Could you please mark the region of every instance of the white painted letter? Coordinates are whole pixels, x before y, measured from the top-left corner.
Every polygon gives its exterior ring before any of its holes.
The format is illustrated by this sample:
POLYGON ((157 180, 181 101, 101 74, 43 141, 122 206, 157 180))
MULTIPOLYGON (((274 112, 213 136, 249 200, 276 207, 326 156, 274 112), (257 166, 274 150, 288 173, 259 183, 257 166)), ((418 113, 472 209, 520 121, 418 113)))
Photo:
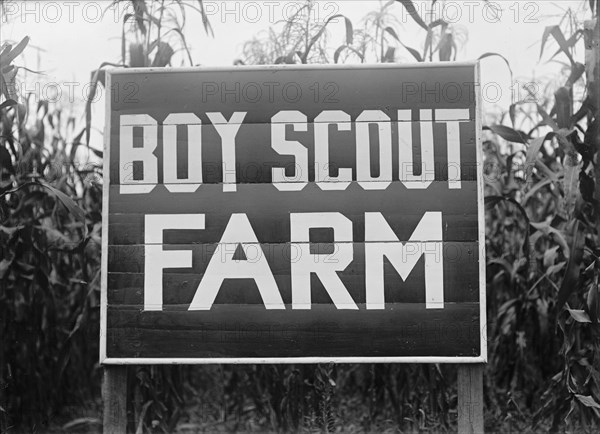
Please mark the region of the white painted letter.
POLYGON ((469 121, 469 109, 436 109, 436 122, 446 122, 447 130, 448 175, 449 189, 461 189, 461 165, 460 142, 460 132, 459 121, 469 121))
POLYGON ((271 122, 272 148, 280 155, 293 155, 295 158, 295 174, 289 178, 285 173, 285 168, 280 167, 272 168, 272 181, 274 186, 280 191, 300 191, 305 187, 308 182, 308 150, 300 142, 286 140, 286 125, 292 124, 295 131, 308 131, 307 116, 298 111, 281 111, 272 117, 271 122))
POLYGON ((352 180, 352 168, 338 168, 338 177, 330 177, 329 150, 329 125, 334 124, 339 131, 351 131, 351 117, 347 113, 337 110, 330 111, 324 111, 315 118, 314 125, 315 165, 315 174, 316 182, 321 190, 345 190, 350 184, 352 180))
POLYGON ((292 309, 311 309, 311 292, 310 277, 311 273, 315 273, 322 283, 335 305, 339 309, 359 309, 336 272, 343 271, 353 260, 353 242, 352 222, 342 214, 333 212, 334 213, 291 213, 290 217, 292 245, 300 252, 297 259, 291 262, 292 286, 292 309), (314 254, 310 252, 309 232, 310 228, 332 228, 334 232, 334 254, 314 254))
POLYGON ((386 114, 379 110, 365 110, 359 116, 356 121, 356 156, 357 178, 359 183, 364 190, 384 190, 391 184, 392 178, 392 143, 390 118, 386 114), (371 177, 371 159, 370 144, 369 125, 374 123, 378 126, 379 148, 379 168, 380 172, 377 178, 371 177))
POLYGON ((120 153, 119 167, 120 181, 120 194, 140 194, 152 192, 158 182, 158 168, 157 159, 153 152, 157 146, 157 136, 158 132, 157 123, 151 116, 144 114, 139 114, 135 115, 120 115, 120 141, 119 145, 120 153), (143 127, 143 140, 142 147, 133 147, 133 127, 143 127), (143 162, 143 178, 139 180, 133 180, 133 172, 134 162, 143 162))
POLYGON ((223 179, 223 192, 233 192, 237 191, 235 139, 240 128, 247 113, 245 112, 234 112, 228 122, 220 112, 208 112, 206 114, 215 127, 222 140, 223 179))
POLYGON ((205 214, 168 214, 166 215, 145 215, 145 263, 144 286, 144 311, 161 311, 163 307, 163 269, 170 268, 192 267, 192 251, 163 250, 163 230, 168 229, 190 229, 203 230, 205 226, 205 214))
POLYGON ((442 239, 442 212, 426 212, 411 236, 409 242, 401 243, 381 213, 368 211, 365 215, 365 249, 366 271, 366 299, 367 309, 385 309, 384 284, 384 257, 386 257, 405 281, 421 256, 425 254, 425 296, 427 309, 444 309, 443 272, 442 239))
POLYGON ((399 163, 400 181, 409 189, 426 189, 435 179, 434 147, 433 134, 433 128, 431 118, 431 110, 421 110, 420 122, 421 144, 420 142, 421 156, 421 175, 414 175, 413 156, 413 138, 412 131, 411 114, 411 110, 398 110, 398 117, 399 155, 399 163))
POLYGON ((218 246, 209 263, 203 278, 190 305, 188 310, 210 310, 225 279, 254 279, 259 291, 266 309, 286 309, 270 268, 246 214, 232 214, 218 246), (259 249, 259 255, 251 261, 247 260, 234 260, 235 251, 239 244, 248 258, 250 249, 259 249))
POLYGON ((164 120, 163 135, 163 170, 165 187, 171 192, 178 193, 194 193, 202 183, 202 144, 201 140, 202 132, 201 120, 197 116, 192 113, 175 113, 170 115, 164 120), (187 163, 188 171, 188 175, 187 179, 178 179, 177 174, 177 125, 187 125, 188 137, 187 143, 188 149, 187 163))

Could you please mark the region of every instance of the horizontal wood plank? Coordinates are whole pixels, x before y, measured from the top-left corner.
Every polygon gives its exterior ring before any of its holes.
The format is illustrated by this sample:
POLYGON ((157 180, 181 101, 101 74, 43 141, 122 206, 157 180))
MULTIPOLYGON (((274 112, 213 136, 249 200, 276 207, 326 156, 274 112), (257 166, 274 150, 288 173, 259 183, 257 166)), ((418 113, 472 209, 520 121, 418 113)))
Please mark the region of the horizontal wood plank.
POLYGON ((355 68, 292 67, 266 70, 254 70, 246 68, 233 68, 229 70, 179 70, 143 72, 133 71, 116 71, 111 74, 113 88, 111 94, 112 125, 117 125, 118 114, 140 113, 140 107, 158 120, 164 119, 168 113, 178 113, 199 110, 206 112, 223 112, 227 118, 235 111, 246 111, 246 123, 268 123, 274 114, 282 110, 299 110, 313 120, 322 110, 344 110, 354 118, 364 110, 382 110, 392 116, 399 109, 470 108, 470 119, 475 119, 476 85, 474 65, 453 65, 449 63, 426 69, 420 65, 413 67, 382 67, 378 66, 355 68))
POLYGON ((134 307, 108 310, 107 357, 157 357, 161 358, 194 357, 210 358, 279 357, 282 353, 289 357, 416 356, 426 354, 430 356, 480 356, 479 304, 475 303, 449 304, 445 309, 428 310, 421 304, 395 304, 384 311, 342 311, 328 305, 315 306, 309 311, 267 311, 261 306, 235 305, 219 305, 210 311, 194 312, 146 312, 134 307))
MULTIPOLYGON (((225 183, 223 171, 236 172, 236 183, 273 183, 272 172, 274 168, 283 168, 288 176, 300 179, 300 168, 293 155, 281 155, 272 148, 272 126, 268 124, 241 124, 235 140, 235 165, 223 163, 221 138, 213 125, 204 123, 200 126, 201 142, 188 143, 188 136, 186 127, 179 127, 177 135, 177 172, 180 178, 187 178, 189 172, 201 165, 203 183, 225 183), (188 161, 188 146, 201 146, 201 161, 188 161)), ((398 122, 388 122, 392 142, 391 177, 381 177, 382 181, 400 180, 408 181, 413 174, 422 176, 423 171, 434 173, 435 180, 460 179, 464 181, 476 181, 476 133, 474 120, 459 123, 460 139, 460 164, 448 164, 447 126, 440 122, 433 122, 433 164, 423 163, 420 149, 421 137, 420 122, 411 123, 412 139, 412 166, 400 163, 399 140, 409 141, 408 137, 399 137, 398 122)), ((331 178, 323 182, 333 182, 340 169, 347 168, 352 169, 352 180, 357 181, 357 164, 369 158, 371 175, 375 177, 381 173, 379 155, 380 145, 376 125, 369 127, 370 155, 357 155, 356 136, 356 125, 352 123, 349 131, 338 131, 334 125, 329 127, 329 149, 327 160, 322 160, 315 155, 315 124, 307 124, 307 131, 294 131, 291 125, 286 128, 286 140, 299 142, 307 149, 308 161, 308 181, 316 181, 315 168, 328 168, 327 172, 331 178)), ((111 154, 110 184, 121 184, 120 172, 123 172, 123 183, 137 182, 144 183, 141 171, 137 170, 135 165, 121 162, 119 150, 120 142, 119 125, 112 128, 111 141, 114 150, 111 154)), ((153 153, 157 157, 158 183, 164 183, 163 128, 160 124, 157 130, 157 146, 153 153)), ((134 142, 142 143, 142 128, 133 128, 134 142)))
MULTIPOLYGON (((220 239, 232 214, 216 210, 206 214, 206 230, 185 230, 176 228, 164 231, 164 243, 173 245, 210 243, 220 239)), ((144 226, 145 214, 111 214, 109 226, 109 245, 132 245, 144 243, 144 226)), ((265 243, 275 243, 288 242, 290 235, 290 220, 289 215, 271 215, 252 213, 246 213, 259 240, 265 243)), ((477 239, 477 223, 475 215, 457 214, 451 215, 443 214, 442 240, 450 242, 473 241, 477 239)), ((399 234, 399 239, 406 240, 410 235, 423 215, 414 215, 407 210, 406 214, 401 212, 383 214, 386 220, 395 233, 399 234)), ((353 241, 358 242, 364 242, 364 213, 342 213, 353 222, 353 241)), ((327 242, 332 240, 323 240, 327 242)))
POLYGON ((442 211, 443 239, 449 241, 473 241, 478 239, 477 216, 477 182, 465 182, 461 190, 449 190, 440 182, 433 183, 426 191, 406 189, 401 183, 395 182, 383 191, 365 191, 354 182, 346 191, 322 191, 314 184, 308 184, 304 190, 297 192, 279 192, 271 185, 254 184, 238 185, 237 191, 224 193, 218 184, 202 185, 195 193, 170 193, 160 186, 147 195, 118 195, 118 186, 110 186, 109 244, 143 244, 144 234, 144 216, 148 214, 205 214, 205 229, 201 231, 165 230, 165 241, 172 244, 191 243, 211 243, 218 242, 233 213, 246 214, 260 242, 273 243, 290 241, 290 213, 324 212, 336 212, 342 214, 353 222, 353 241, 364 242, 364 213, 369 212, 380 212, 400 240, 408 240, 425 213, 429 211, 442 211))
MULTIPOLYGON (((478 244, 474 242, 454 243, 445 242, 433 259, 437 261, 443 261, 443 281, 445 290, 444 299, 453 302, 477 301, 479 297, 477 281, 479 266, 478 244)), ((192 245, 164 246, 162 250, 175 250, 190 251, 193 259, 191 268, 166 269, 163 274, 163 291, 165 303, 177 305, 190 303, 211 259, 224 260, 224 255, 230 255, 238 249, 236 245, 221 246, 227 253, 217 252, 218 245, 192 245)), ((143 303, 144 246, 108 246, 109 284, 109 303, 143 303)), ((285 304, 291 302, 291 283, 292 263, 297 263, 301 258, 303 252, 288 243, 252 245, 246 249, 248 261, 254 262, 265 258, 276 281, 285 304)), ((402 302, 425 303, 425 281, 424 258, 420 254, 425 250, 424 246, 413 254, 407 254, 403 261, 418 260, 405 282, 387 260, 384 264, 384 284, 386 300, 402 302)), ((365 243, 353 243, 353 261, 338 274, 356 303, 365 303, 365 243)), ((261 304, 262 300, 253 279, 226 279, 216 299, 217 303, 238 303, 261 304)), ((333 265, 339 262, 339 245, 319 243, 311 246, 315 252, 325 253, 309 260, 333 265)), ((313 275, 311 281, 315 303, 332 303, 319 279, 313 275)))

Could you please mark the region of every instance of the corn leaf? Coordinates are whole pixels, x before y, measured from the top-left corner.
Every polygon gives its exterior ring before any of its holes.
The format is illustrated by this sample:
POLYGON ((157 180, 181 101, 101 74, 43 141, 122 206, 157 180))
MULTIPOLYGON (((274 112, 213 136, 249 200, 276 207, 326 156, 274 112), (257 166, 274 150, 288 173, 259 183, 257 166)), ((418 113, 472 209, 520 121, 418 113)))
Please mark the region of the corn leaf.
POLYGON ((498 53, 492 52, 487 52, 478 57, 478 60, 480 60, 491 57, 498 57, 500 58, 504 61, 508 68, 510 74, 511 80, 511 84, 513 81, 513 72, 509 62, 505 57, 498 53))
POLYGON ((30 39, 27 35, 13 48, 8 51, 5 49, 0 55, 0 70, 9 65, 16 57, 22 53, 28 44, 30 39))
POLYGON ((595 399, 591 396, 586 396, 578 394, 575 394, 575 396, 581 403, 587 407, 596 408, 596 409, 600 409, 600 404, 594 400, 595 399))
POLYGON ((70 213, 78 220, 85 222, 85 214, 82 208, 77 205, 71 198, 61 191, 50 185, 44 182, 42 182, 39 184, 46 189, 61 202, 70 213))
POLYGON ((429 30, 428 26, 427 25, 422 19, 418 13, 412 1, 410 0, 395 0, 400 3, 401 3, 416 23, 424 29, 429 30))
POLYGON ((588 315, 584 310, 567 309, 572 318, 576 321, 582 323, 591 323, 590 317, 588 315))
POLYGON ((553 25, 545 28, 541 43, 540 59, 542 57, 545 45, 549 36, 552 35, 559 45, 560 48, 565 54, 568 58, 572 66, 575 63, 569 51, 569 45, 566 40, 562 31, 558 25, 553 25))
POLYGON ((577 219, 573 227, 573 235, 572 244, 570 248, 570 254, 566 272, 559 290, 556 307, 558 311, 565 304, 571 293, 577 289, 579 280, 579 272, 582 262, 583 255, 584 237, 579 230, 579 222, 577 219))
POLYGON ((507 141, 519 143, 523 144, 527 144, 528 137, 524 132, 516 130, 507 126, 498 124, 492 125, 483 127, 484 130, 489 130, 498 135, 507 141))

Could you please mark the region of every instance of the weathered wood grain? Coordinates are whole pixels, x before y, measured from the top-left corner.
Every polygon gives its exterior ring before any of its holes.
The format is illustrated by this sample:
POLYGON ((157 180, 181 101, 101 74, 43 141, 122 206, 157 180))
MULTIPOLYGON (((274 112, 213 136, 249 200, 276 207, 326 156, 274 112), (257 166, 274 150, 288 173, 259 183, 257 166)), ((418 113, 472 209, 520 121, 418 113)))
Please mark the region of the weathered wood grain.
POLYGON ((142 72, 121 70, 113 75, 111 106, 113 117, 126 113, 139 113, 141 108, 160 121, 166 117, 166 113, 198 110, 230 114, 235 111, 247 111, 247 123, 267 123, 275 113, 281 110, 298 110, 306 114, 310 120, 323 110, 344 110, 354 118, 361 112, 368 109, 383 110, 393 116, 397 109, 470 108, 470 119, 475 119, 476 83, 474 65, 463 64, 459 65, 448 64, 443 67, 424 67, 420 65, 385 67, 380 65, 356 68, 311 66, 280 68, 237 68, 214 70, 208 68, 191 70, 142 72), (256 85, 263 89, 259 99, 250 93, 256 85), (320 91, 316 98, 311 86, 319 84, 320 91), (212 83, 217 85, 216 93, 212 92, 212 83))
MULTIPOLYGON (((320 361, 330 358, 402 358, 405 362, 425 356, 433 360, 485 360, 481 329, 485 312, 481 257, 483 250, 480 128, 476 64, 447 64, 436 67, 362 66, 356 68, 311 66, 168 70, 129 70, 109 73, 106 146, 104 235, 102 361, 134 362, 210 361, 216 359, 236 362, 262 359, 320 361), (292 253, 290 216, 294 213, 328 213, 341 213, 352 222, 353 261, 337 274, 359 309, 338 311, 318 276, 311 274, 311 310, 292 309, 292 253), (385 310, 366 310, 365 257, 365 213, 381 213, 400 242, 408 241, 426 212, 442 212, 441 238, 410 241, 442 241, 444 309, 426 309, 424 257, 420 258, 405 281, 386 258, 383 269, 385 310), (253 246, 267 260, 286 309, 266 309, 255 282, 250 279, 225 279, 210 310, 187 310, 232 214, 245 213, 259 242, 253 246), (162 270, 163 311, 144 310, 145 216, 164 213, 166 220, 174 214, 205 214, 205 230, 164 229, 162 250, 191 251, 192 267, 162 270), (120 194, 120 115, 147 114, 157 121, 157 185, 150 193, 120 194), (172 193, 164 185, 163 121, 171 113, 194 113, 201 123, 201 158, 189 162, 187 148, 200 143, 188 143, 186 126, 176 128, 176 185, 187 176, 190 164, 202 165, 202 183, 194 193, 172 193), (286 110, 298 111, 307 117, 306 131, 295 131, 291 124, 285 128, 285 140, 300 142, 308 152, 308 181, 301 191, 280 191, 273 183, 272 168, 285 168, 287 177, 294 175, 294 157, 277 153, 272 146, 273 115, 286 110), (391 169, 386 189, 370 190, 358 183, 358 166, 370 158, 369 177, 379 176, 379 138, 375 124, 369 130, 370 147, 358 153, 356 118, 367 109, 385 113, 391 136, 391 169), (315 118, 326 110, 342 110, 351 117, 350 131, 340 131, 333 125, 329 127, 329 176, 336 177, 340 168, 351 168, 352 180, 344 191, 325 191, 316 184, 315 165, 325 165, 315 157, 315 118), (432 117, 434 180, 426 189, 416 189, 406 178, 409 169, 400 165, 399 126, 410 126, 414 172, 421 174, 421 126, 432 117), (235 138, 235 177, 224 180, 222 140, 209 113, 220 113, 226 122, 234 112, 247 112, 235 138), (448 128, 439 109, 461 109, 459 126, 460 142, 460 186, 449 183, 449 171, 454 178, 457 168, 448 166, 448 128), (410 110, 410 117, 398 119, 398 110, 410 110)), ((310 230, 311 253, 322 252, 321 260, 334 260, 337 246, 328 230, 310 230)), ((144 173, 138 161, 127 169, 135 181, 144 173)), ((143 128, 133 128, 133 147, 140 147, 143 128)))
POLYGON ((206 228, 202 231, 188 232, 167 231, 167 238, 169 243, 218 242, 232 213, 246 213, 260 242, 271 243, 289 241, 290 225, 290 213, 315 212, 339 212, 353 221, 353 239, 357 242, 364 241, 364 212, 381 212, 400 240, 407 240, 426 211, 442 211, 444 241, 473 241, 478 239, 477 216, 477 183, 464 181, 461 189, 449 190, 444 182, 435 182, 426 190, 408 190, 400 182, 394 182, 384 191, 366 191, 354 182, 344 191, 322 191, 313 183, 308 184, 301 192, 280 192, 271 185, 261 184, 246 184, 237 186, 237 191, 224 193, 221 186, 217 184, 202 185, 195 193, 170 193, 162 186, 157 186, 151 193, 143 195, 119 195, 118 186, 110 186, 109 244, 133 244, 142 242, 144 230, 143 222, 145 214, 206 213, 206 228))
MULTIPOLYGON (((478 246, 475 242, 444 243, 438 259, 444 261, 444 276, 445 300, 451 302, 475 302, 479 300, 477 279, 479 267, 478 246)), ((144 245, 131 246, 109 246, 109 304, 133 303, 143 304, 144 245)), ((193 268, 166 269, 163 274, 164 299, 167 304, 189 304, 218 245, 195 244, 191 245, 163 246, 163 250, 186 250, 192 252, 193 268)), ((298 260, 298 250, 289 243, 255 245, 249 249, 248 260, 254 261, 263 254, 275 278, 284 302, 291 303, 291 263, 298 260)), ((425 303, 425 282, 424 259, 422 256, 405 282, 387 260, 384 266, 384 285, 386 300, 392 302, 425 303)), ((354 260, 346 269, 337 273, 356 303, 365 303, 365 243, 354 243, 354 260)), ((249 279, 226 279, 216 299, 216 303, 260 304, 262 301, 254 281, 249 279)), ((333 244, 318 243, 313 245, 314 250, 327 253, 315 260, 330 263, 337 261, 336 253, 340 250, 333 244)), ((312 277, 313 299, 315 303, 332 303, 319 279, 312 277)), ((226 246, 227 251, 235 252, 237 245, 226 246)))
POLYGON ((309 311, 267 311, 264 306, 240 305, 219 305, 208 311, 197 312, 179 311, 150 312, 141 310, 141 306, 115 306, 109 310, 108 321, 107 351, 109 357, 125 357, 162 358, 193 357, 208 358, 279 357, 283 352, 288 357, 295 357, 412 356, 426 354, 432 356, 480 356, 478 303, 449 304, 444 310, 427 311, 422 303, 397 303, 382 311, 338 311, 331 305, 316 305, 309 311))
MULTIPOLYGON (((242 123, 236 137, 236 162, 234 167, 225 166, 226 171, 236 170, 236 183, 272 183, 272 169, 280 167, 285 169, 288 176, 297 176, 294 157, 289 155, 280 155, 272 147, 271 124, 242 123)), ((308 181, 315 181, 315 167, 328 167, 330 176, 337 177, 339 168, 352 168, 352 180, 357 181, 356 123, 351 123, 351 131, 337 131, 336 126, 330 126, 328 161, 320 161, 315 155, 314 123, 308 123, 306 131, 294 131, 291 125, 286 128, 286 140, 300 142, 308 151, 308 181)), ((177 137, 177 161, 179 178, 186 178, 189 169, 188 164, 202 164, 203 182, 208 184, 222 183, 224 167, 222 156, 222 141, 214 126, 206 119, 201 126, 202 135, 201 143, 188 143, 187 131, 186 127, 179 127, 177 137), (202 161, 187 162, 187 146, 201 146, 202 161)), ((461 146, 461 166, 448 165, 446 126, 443 122, 433 122, 434 157, 433 166, 426 166, 427 170, 435 173, 435 181, 447 181, 449 177, 466 181, 473 181, 477 179, 475 147, 476 139, 475 121, 459 122, 461 146)), ((412 172, 408 166, 400 166, 398 122, 390 122, 392 145, 392 176, 390 180, 406 180, 412 172)), ((110 184, 119 184, 120 163, 118 150, 120 145, 118 122, 113 128, 111 134, 111 142, 115 152, 111 152, 110 173, 110 184)), ((370 127, 370 167, 372 176, 378 176, 380 172, 379 155, 379 140, 375 126, 370 127)), ((423 166, 420 148, 421 135, 419 122, 412 122, 414 174, 420 174, 423 166)), ((163 183, 163 128, 160 124, 157 129, 157 146, 153 153, 157 158, 159 183, 163 183)), ((133 128, 134 142, 142 140, 142 128, 133 128)), ((136 179, 138 175, 133 166, 127 166, 128 179, 136 179)))
POLYGON ((484 410, 483 379, 484 365, 480 364, 469 365, 463 364, 458 366, 458 385, 457 389, 458 397, 458 433, 479 434, 484 432, 484 410))
POLYGON ((126 432, 127 420, 127 416, 126 412, 127 406, 127 366, 104 366, 102 389, 103 407, 103 432, 109 434, 121 434, 126 432))

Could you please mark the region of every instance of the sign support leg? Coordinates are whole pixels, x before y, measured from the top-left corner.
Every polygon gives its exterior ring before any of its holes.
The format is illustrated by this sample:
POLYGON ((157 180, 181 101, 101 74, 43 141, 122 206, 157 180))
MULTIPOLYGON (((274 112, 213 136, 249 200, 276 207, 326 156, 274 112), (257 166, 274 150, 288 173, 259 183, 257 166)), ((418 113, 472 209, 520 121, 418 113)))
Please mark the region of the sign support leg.
POLYGON ((458 433, 480 434, 484 432, 483 401, 483 364, 462 364, 458 366, 458 433))
POLYGON ((104 409, 103 418, 103 432, 106 434, 121 434, 126 432, 127 420, 127 366, 104 366, 104 372, 102 388, 103 405, 104 409))

